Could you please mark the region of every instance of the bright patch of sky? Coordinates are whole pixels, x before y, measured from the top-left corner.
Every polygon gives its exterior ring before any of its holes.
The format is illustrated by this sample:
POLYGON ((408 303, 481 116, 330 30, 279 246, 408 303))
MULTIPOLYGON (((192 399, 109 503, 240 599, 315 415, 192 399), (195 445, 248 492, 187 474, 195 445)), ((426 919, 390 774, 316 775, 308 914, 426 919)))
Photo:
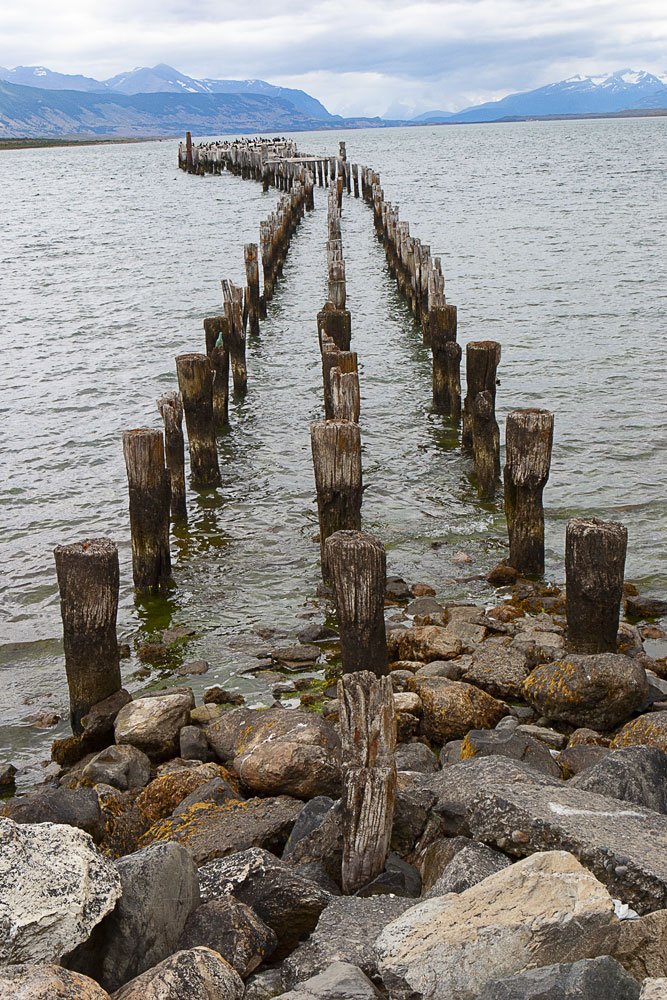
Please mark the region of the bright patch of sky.
POLYGON ((479 0, 289 0, 278 6, 271 0, 239 5, 237 0, 105 0, 104 4, 89 0, 24 0, 19 4, 0 5, 0 66, 41 65, 56 71, 105 79, 134 67, 166 63, 195 78, 264 79, 272 83, 305 89, 335 113, 405 117, 429 110, 453 110, 578 75, 598 76, 629 67, 663 76, 667 70, 667 3, 659 0, 479 0))

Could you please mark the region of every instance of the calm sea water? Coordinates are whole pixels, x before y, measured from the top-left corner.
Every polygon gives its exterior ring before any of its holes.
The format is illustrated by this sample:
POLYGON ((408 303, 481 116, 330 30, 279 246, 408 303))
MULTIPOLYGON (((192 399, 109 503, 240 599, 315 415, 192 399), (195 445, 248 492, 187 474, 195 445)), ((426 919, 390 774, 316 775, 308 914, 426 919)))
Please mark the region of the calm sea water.
MULTIPOLYGON (((23 782, 35 780, 54 736, 67 733, 65 721, 49 731, 34 730, 25 718, 48 709, 68 716, 58 599, 52 553, 54 545, 97 535, 116 538, 121 555, 120 637, 135 648, 169 626, 184 624, 197 630, 184 658, 206 658, 212 667, 194 688, 222 681, 260 705, 271 701, 267 685, 237 672, 265 646, 252 629, 268 625, 294 632, 312 610, 319 573, 309 423, 321 417, 321 378, 314 317, 326 297, 326 199, 316 188, 316 211, 304 220, 292 244, 284 275, 259 336, 249 343, 249 395, 231 406, 231 430, 220 441, 223 487, 189 497, 190 521, 172 539, 176 588, 168 601, 138 601, 132 593, 127 498, 120 434, 129 427, 160 426, 154 398, 175 385, 174 355, 203 347, 202 319, 220 309, 220 278, 243 282, 243 244, 258 238, 258 224, 276 204, 278 192, 231 176, 191 178, 176 169, 175 141, 131 145, 12 151, 0 155, 4 209, 0 272, 2 476, 0 480, 0 755, 24 769, 23 782)), ((619 519, 629 528, 628 577, 656 596, 667 595, 666 260, 667 120, 642 119, 299 134, 300 149, 331 156, 344 138, 350 160, 379 168, 386 195, 443 262, 448 300, 459 308, 460 340, 497 339, 502 345, 498 404, 501 433, 506 413, 515 407, 544 406, 556 412, 552 473, 546 492, 548 577, 561 581, 564 525, 576 513, 619 519)), ((387 542, 389 572, 434 585, 441 597, 485 596, 484 583, 468 577, 484 574, 507 551, 501 504, 478 504, 454 428, 430 413, 430 362, 419 332, 389 279, 367 205, 349 198, 344 205, 343 233, 354 344, 360 358, 365 526, 387 542), (467 567, 450 561, 461 548, 475 559, 467 567)), ((135 657, 123 663, 125 680, 135 692, 148 681, 132 678, 139 665, 135 657)))

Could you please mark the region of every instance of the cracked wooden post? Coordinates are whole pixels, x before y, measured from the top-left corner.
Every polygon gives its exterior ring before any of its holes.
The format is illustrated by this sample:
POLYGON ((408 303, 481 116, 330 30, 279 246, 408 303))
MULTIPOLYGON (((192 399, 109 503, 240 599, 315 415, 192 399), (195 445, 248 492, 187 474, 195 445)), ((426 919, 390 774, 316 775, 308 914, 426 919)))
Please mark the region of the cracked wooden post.
POLYGON ((388 657, 384 613, 384 602, 386 587, 386 552, 383 544, 372 535, 354 530, 339 530, 326 540, 326 556, 334 592, 340 636, 343 673, 351 673, 365 668, 378 676, 388 674, 388 657))
POLYGON ((331 372, 338 367, 343 374, 358 372, 358 365, 356 352, 338 350, 330 338, 323 336, 322 341, 322 365, 324 400, 325 420, 334 419, 334 408, 332 392, 331 372))
POLYGON ((359 199, 359 183, 358 170, 358 166, 356 163, 351 165, 352 179, 353 179, 354 197, 359 199))
POLYGON ((260 293, 259 270, 258 249, 257 244, 245 244, 244 249, 244 256, 247 284, 248 314, 248 323, 250 335, 259 333, 260 306, 260 293))
POLYGON ((544 573, 544 515, 542 499, 543 491, 549 477, 553 436, 554 416, 550 411, 538 409, 526 409, 509 412, 506 423, 506 463, 504 471, 504 499, 510 550, 509 563, 523 575, 536 576, 544 573))
POLYGON ((351 422, 328 420, 311 424, 311 444, 316 488, 320 537, 321 563, 322 576, 325 583, 330 577, 325 544, 328 537, 341 529, 360 529, 361 521, 362 485, 361 442, 359 425, 351 422))
POLYGON ((330 371, 332 418, 336 420, 345 420, 358 422, 360 413, 360 392, 358 375, 357 371, 343 372, 337 365, 330 371))
POLYGON ((170 475, 171 495, 171 515, 172 519, 187 517, 185 474, 184 439, 182 426, 183 410, 183 404, 180 392, 173 391, 164 394, 156 400, 158 410, 163 420, 164 428, 164 441, 166 465, 170 475))
POLYGON ((478 394, 473 404, 473 445, 475 472, 477 481, 477 491, 480 499, 490 500, 495 497, 499 463, 499 430, 495 417, 493 401, 490 391, 486 390, 478 394))
POLYGON ((223 339, 229 352, 231 364, 233 387, 238 394, 244 395, 247 391, 246 338, 246 319, 243 308, 243 290, 227 280, 222 280, 225 315, 228 321, 228 332, 223 331, 223 339))
POLYGON ((469 450, 473 449, 473 405, 478 393, 488 390, 491 394, 495 410, 496 386, 496 374, 501 355, 501 348, 499 343, 492 341, 469 342, 466 347, 466 373, 467 391, 463 408, 462 447, 469 450))
POLYGON ((189 444, 191 479, 192 485, 198 487, 216 486, 220 484, 220 476, 213 415, 213 372, 207 355, 192 353, 179 356, 175 359, 179 386, 183 402, 189 444))
POLYGON ((605 522, 593 517, 583 518, 577 517, 567 523, 565 547, 567 636, 568 648, 571 652, 588 654, 617 651, 617 639, 627 543, 627 529, 619 522, 605 522))
POLYGON ((337 685, 342 753, 342 821, 343 837, 342 886, 344 894, 351 894, 366 885, 383 872, 390 845, 397 785, 396 750, 396 723, 392 687, 389 677, 377 677, 368 670, 344 675, 337 685))
POLYGON ((432 349, 432 366, 433 410, 437 413, 458 418, 460 414, 460 368, 461 348, 456 344, 457 328, 457 308, 452 305, 442 305, 431 309, 429 315, 430 340, 432 349))
POLYGON ((186 131, 186 170, 189 174, 193 172, 193 154, 191 133, 186 131))
POLYGON ((317 316, 317 324, 320 346, 322 350, 322 339, 324 335, 330 337, 334 342, 339 350, 346 351, 350 350, 351 336, 351 315, 348 309, 337 309, 331 302, 327 302, 317 316))
POLYGON ((206 341, 206 349, 213 373, 213 417, 216 430, 224 429, 229 423, 228 411, 229 389, 229 352, 224 340, 229 335, 229 322, 226 316, 216 316, 204 320, 204 325, 206 341))
POLYGON ((119 589, 119 563, 116 543, 107 538, 94 538, 80 542, 56 546, 54 553, 60 597, 66 672, 69 692, 71 726, 75 735, 84 732, 80 721, 94 705, 113 694, 121 688, 120 660, 116 629, 119 589))
POLYGON ((166 467, 162 431, 150 429, 136 429, 123 432, 123 450, 127 472, 129 492, 129 505, 134 583, 137 590, 144 593, 159 592, 167 588, 171 582, 171 567, 169 537, 171 491, 170 474, 166 467))

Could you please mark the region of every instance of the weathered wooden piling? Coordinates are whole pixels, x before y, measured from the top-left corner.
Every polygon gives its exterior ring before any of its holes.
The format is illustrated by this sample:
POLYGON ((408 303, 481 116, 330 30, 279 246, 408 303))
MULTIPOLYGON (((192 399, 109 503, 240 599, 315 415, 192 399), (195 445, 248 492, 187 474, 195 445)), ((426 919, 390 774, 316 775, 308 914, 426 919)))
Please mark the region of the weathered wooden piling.
POLYGON ((193 154, 191 133, 188 131, 186 134, 186 170, 189 174, 193 172, 193 154))
POLYGON ((158 410, 163 420, 164 428, 164 445, 166 465, 170 476, 171 496, 171 518, 175 519, 187 517, 185 476, 184 439, 182 426, 183 410, 182 398, 180 392, 171 391, 162 395, 156 401, 158 410))
POLYGON ((553 436, 554 417, 550 411, 538 409, 525 409, 509 412, 506 423, 506 463, 504 471, 504 501, 510 548, 509 563, 523 575, 536 576, 544 573, 544 531, 543 490, 549 477, 553 436))
POLYGON ((490 391, 495 411, 496 385, 496 378, 497 368, 501 355, 501 348, 499 343, 492 341, 469 342, 466 347, 466 374, 467 392, 463 407, 462 448, 472 450, 473 446, 473 404, 479 392, 490 391))
POLYGON ((396 753, 396 724, 392 687, 389 677, 378 677, 368 671, 344 674, 337 685, 342 753, 342 821, 343 837, 342 886, 344 894, 352 894, 381 874, 384 869, 391 838, 397 783, 396 753))
POLYGON ((355 198, 359 198, 359 177, 358 166, 356 163, 351 165, 351 169, 353 182, 354 196, 355 198))
POLYGON ((94 538, 80 542, 56 546, 54 553, 60 597, 66 672, 69 692, 71 726, 75 735, 82 732, 81 720, 93 706, 121 689, 120 658, 116 630, 119 589, 119 566, 117 545, 109 538, 94 538))
POLYGON ((457 310, 455 306, 445 304, 430 311, 430 337, 432 352, 433 411, 458 419, 460 417, 461 403, 460 369, 461 349, 456 343, 457 329, 457 310))
POLYGON ((571 652, 588 654, 617 651, 617 638, 623 586, 627 541, 627 529, 620 522, 606 522, 592 518, 572 518, 567 524, 565 547, 567 637, 568 648, 571 652))
POLYGON ((345 264, 342 259, 336 260, 330 259, 328 263, 328 300, 333 305, 334 309, 341 310, 345 310, 346 300, 346 287, 345 264))
POLYGON ((365 669, 380 677, 388 674, 388 657, 384 613, 384 602, 386 587, 386 555, 384 545, 372 535, 356 530, 339 530, 327 538, 325 545, 327 563, 334 592, 340 636, 343 673, 350 673, 365 669))
POLYGON ((327 552, 325 544, 328 537, 339 530, 346 529, 360 530, 361 523, 362 481, 360 426, 354 422, 327 420, 311 424, 311 444, 317 499, 319 526, 322 576, 326 582, 330 577, 327 552))
POLYGON ((345 420, 358 422, 360 413, 360 391, 358 375, 357 371, 343 372, 337 365, 330 371, 332 418, 336 420, 345 420))
POLYGON ((490 392, 486 390, 477 394, 473 404, 473 453, 478 495, 480 499, 490 500, 495 497, 498 474, 497 470, 499 459, 499 432, 497 423, 495 419, 493 400, 490 392))
POLYGON ((229 339, 230 324, 226 316, 218 316, 205 319, 204 324, 206 344, 206 349, 213 373, 213 417, 216 430, 220 430, 228 426, 229 422, 228 410, 229 390, 229 351, 225 341, 229 339))
POLYGON ((207 355, 192 353, 176 357, 176 366, 179 386, 182 397, 189 443, 191 479, 192 485, 198 487, 216 486, 220 484, 220 474, 215 436, 215 426, 213 414, 213 372, 207 355))
POLYGON ((227 280, 223 280, 222 285, 225 315, 228 322, 227 331, 222 330, 223 340, 228 351, 231 363, 232 379, 235 392, 243 396, 247 391, 246 336, 246 316, 243 306, 243 290, 227 280))
POLYGON ((250 334, 259 334, 260 304, 260 290, 259 269, 258 248, 257 244, 252 243, 244 245, 244 257, 247 285, 248 325, 250 334))
POLYGON ((331 374, 336 367, 344 374, 358 372, 357 352, 345 351, 339 351, 336 346, 330 338, 323 336, 322 341, 322 359, 323 391, 326 420, 334 419, 334 410, 331 374))
POLYGON ((171 566, 169 536, 171 492, 170 473, 166 467, 162 431, 150 429, 136 429, 123 432, 123 450, 127 473, 129 493, 129 505, 134 585, 141 593, 160 592, 171 584, 171 566))
POLYGON ((333 340, 339 350, 346 351, 350 350, 351 334, 351 315, 348 309, 336 309, 332 302, 327 302, 317 316, 317 327, 321 350, 322 348, 322 340, 325 335, 333 340))

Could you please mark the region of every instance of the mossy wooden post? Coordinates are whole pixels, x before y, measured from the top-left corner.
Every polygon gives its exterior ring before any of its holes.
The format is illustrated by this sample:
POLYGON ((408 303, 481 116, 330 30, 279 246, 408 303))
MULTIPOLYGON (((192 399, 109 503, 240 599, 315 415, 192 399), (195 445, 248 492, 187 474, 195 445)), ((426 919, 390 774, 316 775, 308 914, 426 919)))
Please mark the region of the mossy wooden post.
POLYGON ((66 673, 69 692, 71 726, 75 735, 82 732, 81 720, 93 706, 121 689, 120 657, 116 631, 116 624, 119 594, 119 563, 116 543, 107 538, 94 538, 80 542, 57 546, 54 552, 61 607, 66 673))
POLYGON ((504 471, 504 499, 510 550, 509 563, 523 575, 536 576, 544 573, 544 531, 543 490, 549 477, 553 436, 554 417, 550 411, 538 409, 525 409, 509 412, 506 423, 506 463, 504 471))
POLYGON ((259 262, 257 244, 245 244, 244 249, 244 256, 248 295, 248 319, 249 333, 254 334, 259 333, 260 301, 259 262))
POLYGON ((207 355, 192 353, 179 356, 175 359, 179 386, 183 401, 190 453, 191 482, 193 486, 200 487, 216 486, 220 484, 220 475, 213 414, 213 372, 207 355))
POLYGON ((317 316, 317 326, 321 349, 322 345, 322 337, 326 335, 331 338, 340 351, 349 351, 351 339, 351 315, 348 309, 337 309, 331 302, 327 302, 317 316))
POLYGON ((571 652, 588 654, 617 651, 617 639, 627 543, 627 529, 620 522, 606 522, 592 518, 572 518, 567 524, 565 548, 567 634, 568 647, 571 652))
POLYGON ((344 675, 337 685, 342 753, 342 821, 343 837, 342 886, 344 894, 353 894, 383 872, 390 845, 397 785, 396 750, 396 722, 391 681, 388 677, 377 677, 368 670, 344 675))
POLYGON ((325 546, 325 542, 330 535, 342 529, 360 529, 361 521, 362 485, 361 442, 359 425, 351 422, 328 420, 311 424, 311 443, 317 499, 320 539, 322 577, 326 582, 330 577, 325 546))
POLYGON ((157 399, 157 407, 164 424, 164 441, 166 465, 170 475, 171 495, 171 519, 187 518, 185 475, 184 440, 182 427, 183 405, 180 392, 173 391, 164 394, 157 399))
POLYGON ((492 341, 469 342, 466 347, 466 372, 467 392, 464 403, 463 410, 462 445, 464 449, 473 450, 473 405, 478 393, 488 390, 491 394, 493 403, 495 409, 497 367, 501 356, 501 348, 499 343, 492 341))
POLYGON ((357 371, 343 372, 337 365, 330 371, 332 416, 336 420, 345 420, 358 422, 360 413, 360 392, 358 375, 357 371))
POLYGON ((497 470, 499 461, 499 431, 495 416, 492 397, 490 391, 486 390, 477 394, 473 407, 473 445, 475 472, 477 481, 477 491, 480 499, 490 500, 495 497, 498 474, 497 470))
POLYGON ((365 668, 379 677, 388 674, 388 657, 384 613, 384 602, 386 587, 386 555, 384 545, 372 535, 354 530, 339 530, 327 538, 325 545, 327 562, 333 587, 340 635, 343 673, 351 673, 365 668))
POLYGON ((127 472, 129 492, 129 505, 134 583, 137 590, 143 593, 158 592, 168 587, 171 581, 171 566, 169 536, 171 491, 170 474, 166 467, 162 431, 149 429, 136 429, 123 432, 123 450, 127 472))
POLYGON ((452 305, 442 305, 432 309, 429 314, 429 326, 432 351, 432 373, 433 411, 450 417, 460 415, 460 363, 461 351, 451 350, 450 345, 456 345, 457 327, 457 308, 452 305))
POLYGON ((322 364, 325 417, 327 420, 334 419, 334 408, 332 392, 331 372, 335 368, 339 368, 341 373, 358 372, 357 352, 337 350, 332 340, 325 336, 322 341, 322 364))

